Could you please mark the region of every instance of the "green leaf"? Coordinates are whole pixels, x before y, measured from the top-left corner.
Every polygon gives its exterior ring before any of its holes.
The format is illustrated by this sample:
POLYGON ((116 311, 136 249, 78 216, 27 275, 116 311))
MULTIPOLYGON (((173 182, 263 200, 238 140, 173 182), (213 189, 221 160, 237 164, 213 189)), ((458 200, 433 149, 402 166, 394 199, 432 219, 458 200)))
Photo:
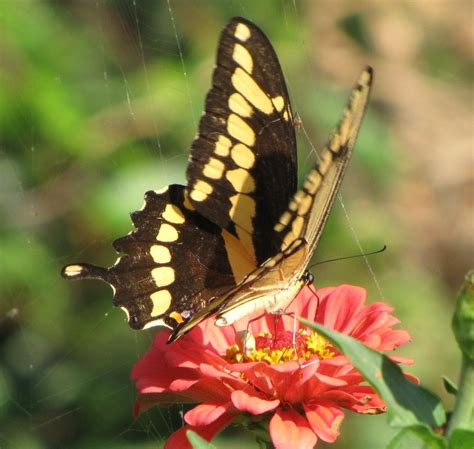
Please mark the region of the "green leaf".
POLYGON ((191 430, 187 430, 186 435, 193 448, 194 449, 216 449, 216 447, 191 430))
POLYGON ((455 429, 449 439, 449 449, 470 449, 474 448, 474 431, 469 430, 465 429, 455 429))
POLYGON ((387 449, 447 449, 447 444, 444 438, 434 434, 429 427, 422 425, 417 425, 405 428, 398 433, 392 440, 387 447, 387 449))
POLYGON ((430 426, 442 426, 446 420, 445 411, 439 398, 428 390, 407 380, 400 368, 385 355, 369 348, 356 339, 326 328, 319 324, 300 318, 301 322, 327 338, 349 358, 354 366, 380 395, 388 406, 388 413, 390 425, 394 427, 404 427, 424 423, 430 426))
POLYGON ((458 392, 458 386, 450 379, 446 376, 442 376, 443 382, 445 389, 448 393, 456 396, 458 392))

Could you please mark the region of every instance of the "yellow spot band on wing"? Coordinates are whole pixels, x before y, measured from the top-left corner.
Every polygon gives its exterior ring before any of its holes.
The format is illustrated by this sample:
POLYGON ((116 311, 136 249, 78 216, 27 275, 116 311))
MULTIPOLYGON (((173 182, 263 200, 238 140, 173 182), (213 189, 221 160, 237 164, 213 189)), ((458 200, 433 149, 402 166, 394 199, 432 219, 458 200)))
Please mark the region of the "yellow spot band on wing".
POLYGON ((243 194, 237 194, 230 197, 230 201, 232 205, 230 211, 230 215, 232 219, 237 225, 241 227, 245 230, 250 234, 252 234, 253 228, 253 223, 252 221, 255 216, 256 210, 255 212, 256 205, 254 200, 250 196, 243 194))
POLYGON ((245 47, 240 44, 236 43, 234 46, 232 57, 234 61, 247 71, 248 73, 252 73, 253 67, 253 60, 251 55, 245 47))
POLYGON ((236 237, 224 229, 221 231, 229 261, 236 284, 240 283, 244 278, 247 275, 256 268, 255 260, 252 259, 240 240, 236 237))
POLYGON ((185 222, 185 218, 183 213, 179 208, 172 204, 167 204, 163 213, 162 212, 162 217, 167 221, 171 223, 177 224, 181 224, 185 222))
POLYGON ((218 139, 215 144, 215 148, 214 150, 215 154, 219 156, 226 157, 229 155, 229 151, 232 144, 230 139, 224 135, 220 135, 218 139))
POLYGON ((237 114, 242 117, 247 117, 245 118, 251 117, 253 111, 252 107, 245 99, 241 94, 237 93, 233 93, 229 98, 228 103, 229 109, 233 112, 237 114))
POLYGON ((190 196, 193 200, 200 202, 200 201, 204 201, 208 196, 210 194, 214 191, 212 185, 204 181, 200 180, 198 180, 194 185, 192 190, 190 196))
MULTIPOLYGON (((316 170, 312 170, 309 174, 303 185, 305 189, 306 188, 310 194, 314 195, 315 193, 318 189, 320 185, 322 178, 320 173, 316 170)), ((299 204, 303 200, 305 195, 302 191, 299 199, 297 199, 297 200, 299 204)), ((296 195, 298 195, 299 191, 296 195)))
POLYGON ((80 265, 68 265, 64 270, 64 274, 69 277, 74 277, 82 273, 83 269, 84 268, 80 265))
POLYGON ((171 261, 171 255, 170 250, 166 247, 162 245, 153 245, 150 249, 150 254, 154 261, 161 264, 167 263, 171 261))
POLYGON ((249 146, 254 146, 256 137, 254 132, 250 126, 241 118, 235 114, 230 114, 228 118, 227 125, 227 130, 232 137, 241 142, 249 146))
POLYGON ((249 28, 244 24, 242 23, 238 23, 235 30, 234 35, 236 38, 243 42, 247 41, 250 37, 251 36, 251 32, 249 28))
POLYGON ((282 96, 278 96, 274 98, 273 97, 272 101, 277 111, 280 112, 283 110, 285 104, 282 96))
POLYGON ((300 202, 298 209, 298 215, 302 216, 306 215, 310 208, 313 202, 313 197, 310 195, 306 195, 300 202))
POLYGON ((248 147, 243 144, 236 144, 231 151, 231 157, 234 162, 241 167, 246 169, 250 169, 255 163, 255 155, 248 147))
POLYGON ((156 238, 156 240, 163 242, 173 242, 177 240, 178 238, 178 233, 175 227, 171 225, 166 223, 162 223, 159 229, 158 234, 156 238))
POLYGON ((255 189, 255 183, 254 179, 247 170, 240 168, 236 169, 227 171, 226 178, 232 185, 237 192, 246 193, 252 193, 255 189))
POLYGON ((322 159, 319 164, 318 167, 319 171, 323 174, 326 174, 333 160, 333 153, 330 151, 325 151, 322 155, 322 159))
POLYGON ((153 308, 151 314, 152 318, 158 316, 166 312, 171 304, 171 300, 172 298, 170 292, 167 290, 160 290, 150 295, 150 298, 153 304, 153 308))
POLYGON ((223 162, 215 158, 211 157, 206 165, 204 166, 203 173, 205 176, 211 179, 221 179, 225 170, 225 166, 223 162))
POLYGON ((185 208, 191 211, 194 211, 195 209, 189 199, 189 194, 187 188, 184 192, 184 199, 183 204, 185 208))
POLYGON ((304 218, 300 216, 298 216, 293 220, 292 225, 292 232, 294 236, 299 237, 302 235, 303 228, 304 224, 304 218))
POLYGON ((167 286, 173 283, 175 279, 175 272, 173 268, 165 266, 166 267, 162 267, 154 268, 151 272, 153 278, 157 287, 162 287, 167 286))
POLYGON ((267 114, 271 114, 274 110, 272 101, 270 99, 251 76, 241 68, 237 67, 231 78, 232 84, 237 91, 243 95, 248 102, 261 111, 267 114))

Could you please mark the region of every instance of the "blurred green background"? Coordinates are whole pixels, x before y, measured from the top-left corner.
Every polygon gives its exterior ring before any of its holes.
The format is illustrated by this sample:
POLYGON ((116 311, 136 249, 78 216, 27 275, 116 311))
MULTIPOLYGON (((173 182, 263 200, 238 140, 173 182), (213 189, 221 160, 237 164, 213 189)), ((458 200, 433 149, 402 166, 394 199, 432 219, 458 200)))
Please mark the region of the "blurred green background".
MULTIPOLYGON (((452 405, 442 388, 441 374, 457 379, 459 358, 449 326, 455 292, 473 259, 472 179, 473 175, 473 4, 469 1, 200 1, 115 0, 79 1, 0 0, 0 448, 18 449, 81 448, 157 448, 182 421, 182 406, 154 410, 135 420, 133 416, 134 387, 128 377, 132 366, 150 344, 155 331, 133 332, 126 324, 122 311, 112 308, 110 287, 94 282, 68 284, 59 275, 62 265, 80 260, 110 266, 116 258, 110 242, 131 230, 128 213, 141 207, 144 191, 183 181, 188 151, 210 82, 218 34, 230 16, 243 15, 262 27, 274 44, 286 76, 294 108, 303 119, 303 129, 298 131, 300 180, 311 166, 313 147, 320 147, 338 118, 351 87, 363 66, 370 63, 376 70, 375 89, 353 161, 341 191, 345 210, 337 202, 314 261, 360 253, 358 241, 367 252, 388 244, 388 251, 370 258, 371 270, 362 258, 324 264, 314 269, 317 285, 352 283, 368 288, 370 300, 383 299, 395 306, 397 315, 413 337, 413 343, 399 353, 417 359, 411 371, 452 405)), ((347 415, 340 440, 332 448, 382 448, 393 433, 381 417, 347 415)), ((251 438, 230 427, 216 441, 218 448, 257 447, 251 438)))

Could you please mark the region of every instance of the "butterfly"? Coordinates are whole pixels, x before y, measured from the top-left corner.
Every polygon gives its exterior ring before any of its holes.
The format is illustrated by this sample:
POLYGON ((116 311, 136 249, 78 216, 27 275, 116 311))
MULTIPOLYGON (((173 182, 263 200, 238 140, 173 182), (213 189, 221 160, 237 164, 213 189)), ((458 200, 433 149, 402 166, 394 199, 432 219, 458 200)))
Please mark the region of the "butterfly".
POLYGON ((204 319, 213 316, 217 326, 225 326, 258 310, 275 311, 283 309, 311 279, 306 269, 318 243, 350 158, 365 111, 373 78, 373 70, 368 66, 361 74, 338 125, 320 154, 320 161, 308 174, 301 188, 297 190, 297 167, 295 121, 282 71, 273 47, 263 32, 250 21, 236 16, 225 26, 220 37, 211 88, 207 95, 197 137, 193 141, 188 161, 186 185, 170 185, 158 191, 147 191, 142 209, 130 214, 135 230, 114 242, 113 247, 121 255, 112 267, 104 268, 85 263, 74 263, 63 268, 62 275, 68 279, 98 279, 111 284, 114 294, 114 304, 126 312, 129 325, 136 330, 163 325, 171 330, 169 342, 174 341, 204 319))

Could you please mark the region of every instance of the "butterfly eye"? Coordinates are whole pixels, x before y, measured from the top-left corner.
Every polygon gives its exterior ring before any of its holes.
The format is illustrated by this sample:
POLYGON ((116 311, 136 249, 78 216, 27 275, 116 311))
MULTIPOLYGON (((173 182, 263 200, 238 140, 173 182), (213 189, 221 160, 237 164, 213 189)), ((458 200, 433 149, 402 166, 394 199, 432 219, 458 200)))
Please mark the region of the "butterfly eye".
POLYGON ((303 274, 302 279, 306 284, 312 284, 314 281, 314 276, 311 272, 307 271, 303 274))

